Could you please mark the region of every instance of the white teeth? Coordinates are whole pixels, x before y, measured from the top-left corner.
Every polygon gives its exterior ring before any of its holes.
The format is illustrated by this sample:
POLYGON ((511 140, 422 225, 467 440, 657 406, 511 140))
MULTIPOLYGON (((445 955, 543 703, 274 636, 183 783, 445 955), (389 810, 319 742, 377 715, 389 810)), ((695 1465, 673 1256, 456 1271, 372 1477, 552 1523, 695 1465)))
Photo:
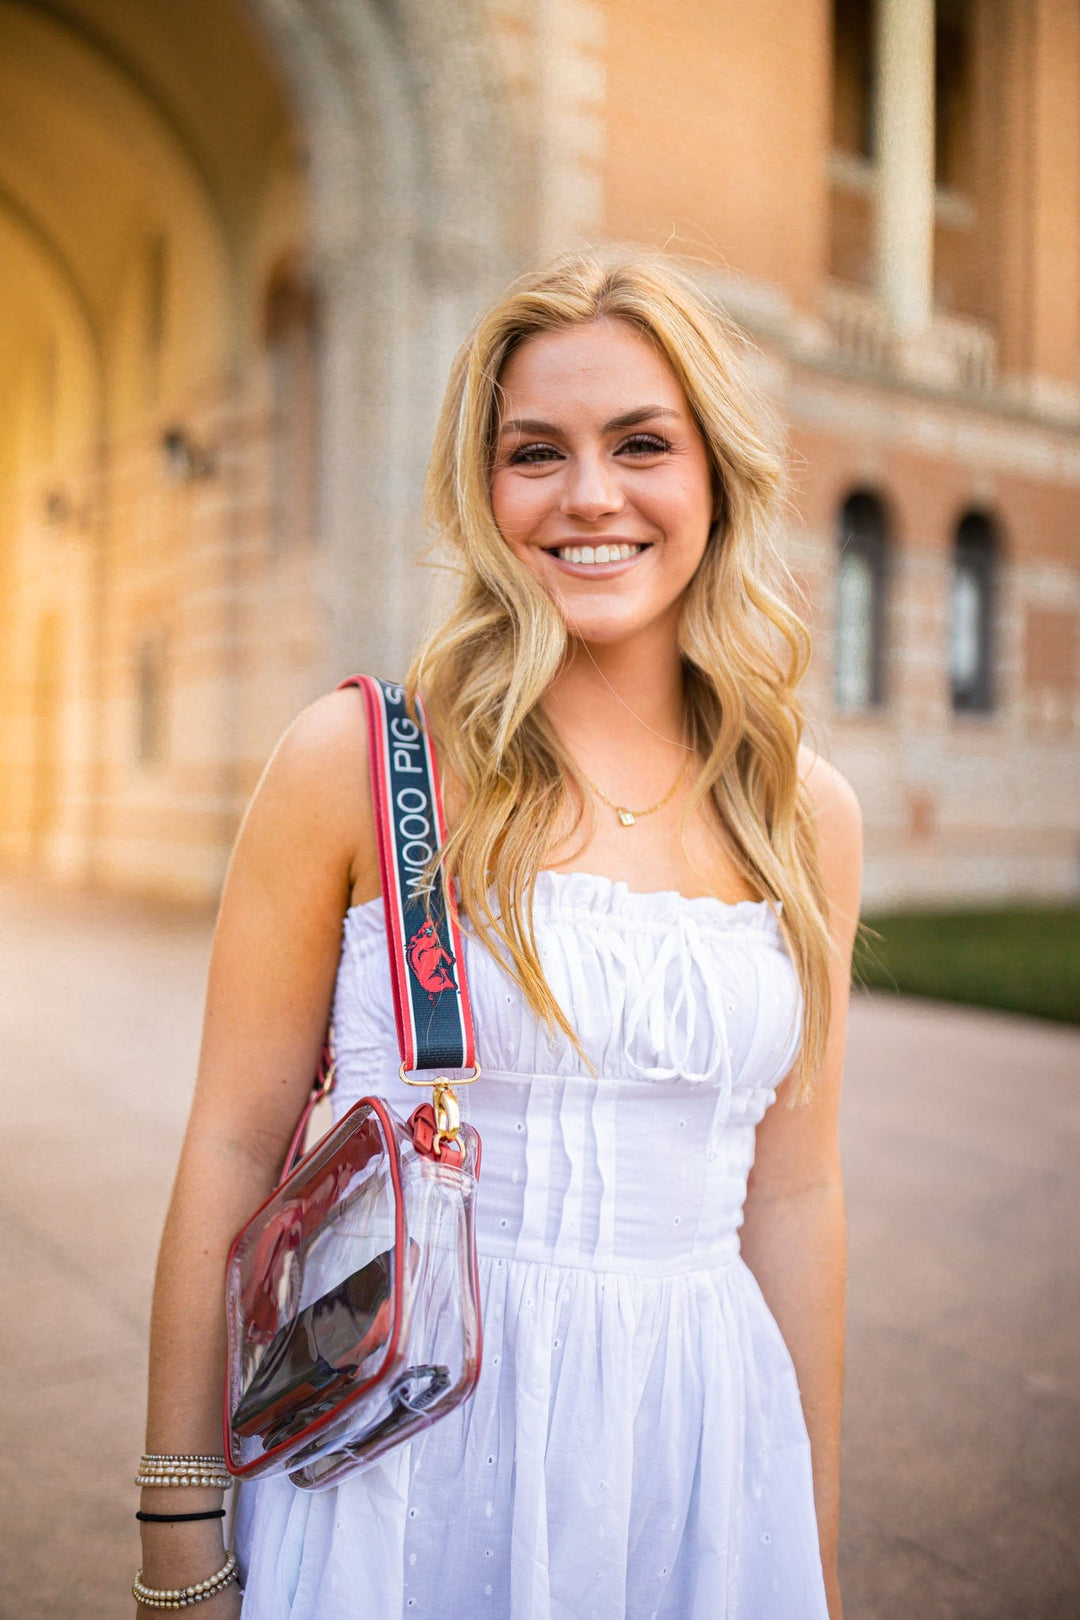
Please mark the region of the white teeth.
POLYGON ((621 560, 628 560, 635 556, 643 549, 641 545, 622 543, 609 545, 602 544, 598 546, 571 546, 559 548, 556 554, 560 559, 571 563, 587 565, 608 563, 621 560))

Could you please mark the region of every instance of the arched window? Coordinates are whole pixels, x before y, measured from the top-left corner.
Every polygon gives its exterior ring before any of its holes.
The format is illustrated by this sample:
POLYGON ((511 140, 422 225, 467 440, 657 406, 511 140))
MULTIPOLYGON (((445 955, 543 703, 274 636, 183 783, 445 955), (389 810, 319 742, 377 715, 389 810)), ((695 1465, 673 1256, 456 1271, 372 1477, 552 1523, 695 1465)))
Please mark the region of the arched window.
POLYGON ((867 492, 855 492, 844 501, 839 520, 835 644, 835 701, 840 712, 856 713, 881 704, 884 700, 884 626, 888 540, 886 515, 880 499, 867 492))
POLYGON ((271 382, 273 427, 273 540, 278 547, 312 538, 316 525, 316 443, 317 421, 316 396, 316 302, 310 281, 292 255, 281 260, 270 277, 265 298, 264 323, 271 382))
POLYGON ((993 630, 997 541, 993 524, 983 513, 967 513, 958 524, 954 545, 950 616, 949 663, 952 708, 957 711, 989 711, 993 706, 993 630))

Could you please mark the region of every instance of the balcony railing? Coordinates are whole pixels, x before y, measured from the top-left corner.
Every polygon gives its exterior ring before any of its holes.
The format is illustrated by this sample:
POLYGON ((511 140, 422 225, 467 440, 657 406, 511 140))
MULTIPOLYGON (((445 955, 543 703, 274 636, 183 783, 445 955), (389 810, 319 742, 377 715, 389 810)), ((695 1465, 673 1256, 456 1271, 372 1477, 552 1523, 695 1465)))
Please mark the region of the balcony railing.
POLYGON ((976 320, 936 312, 928 331, 911 338, 898 337, 892 330, 882 307, 875 296, 861 289, 832 282, 826 290, 825 313, 834 358, 847 366, 873 373, 890 373, 902 379, 936 388, 972 395, 985 395, 994 388, 997 372, 996 340, 992 332, 976 320))

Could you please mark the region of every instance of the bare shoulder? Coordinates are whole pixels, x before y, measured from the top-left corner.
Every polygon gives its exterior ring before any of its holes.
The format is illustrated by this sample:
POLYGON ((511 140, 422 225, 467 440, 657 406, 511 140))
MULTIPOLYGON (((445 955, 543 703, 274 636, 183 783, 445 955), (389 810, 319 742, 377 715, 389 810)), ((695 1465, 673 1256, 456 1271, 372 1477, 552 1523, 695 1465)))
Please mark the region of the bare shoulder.
POLYGON ((370 794, 366 776, 366 730, 362 698, 352 689, 323 696, 303 710, 282 735, 262 774, 241 823, 223 889, 211 956, 203 1042, 196 1097, 203 1116, 235 1139, 256 1141, 256 1150, 278 1163, 295 1121, 323 1035, 341 953, 343 917, 364 875, 359 869, 372 838, 370 794))
POLYGON ((844 932, 853 932, 858 919, 862 869, 862 814, 860 804, 852 786, 839 770, 815 751, 804 745, 799 749, 799 772, 814 810, 823 875, 831 906, 844 932))
POLYGON ((309 883, 318 871, 329 887, 364 885, 369 863, 374 870, 374 840, 368 776, 366 727, 362 697, 354 688, 328 693, 307 706, 286 729, 272 753, 246 811, 233 861, 273 870, 278 883, 293 870, 307 872, 309 883))
POLYGON ((860 831, 862 823, 861 807, 855 792, 847 778, 832 764, 807 745, 801 745, 799 751, 799 773, 815 808, 821 833, 830 828, 842 836, 844 832, 855 834, 860 831))
POLYGON ((332 799, 348 779, 363 786, 367 767, 367 734, 362 696, 354 688, 325 693, 302 710, 283 733, 270 758, 260 785, 272 783, 271 790, 332 799))

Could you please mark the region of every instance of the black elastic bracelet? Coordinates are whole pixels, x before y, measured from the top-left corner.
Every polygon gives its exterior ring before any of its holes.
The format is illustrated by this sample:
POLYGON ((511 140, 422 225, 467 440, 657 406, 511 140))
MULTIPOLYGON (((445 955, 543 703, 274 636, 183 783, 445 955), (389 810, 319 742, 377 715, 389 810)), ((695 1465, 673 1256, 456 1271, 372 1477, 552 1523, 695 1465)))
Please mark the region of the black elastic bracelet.
POLYGON ((157 1523, 175 1523, 224 1518, 227 1512, 223 1507, 218 1509, 184 1514, 159 1514, 137 1511, 135 1516, 138 1521, 157 1523))

